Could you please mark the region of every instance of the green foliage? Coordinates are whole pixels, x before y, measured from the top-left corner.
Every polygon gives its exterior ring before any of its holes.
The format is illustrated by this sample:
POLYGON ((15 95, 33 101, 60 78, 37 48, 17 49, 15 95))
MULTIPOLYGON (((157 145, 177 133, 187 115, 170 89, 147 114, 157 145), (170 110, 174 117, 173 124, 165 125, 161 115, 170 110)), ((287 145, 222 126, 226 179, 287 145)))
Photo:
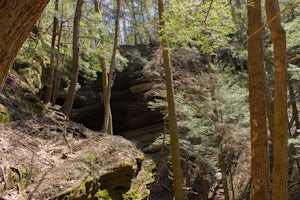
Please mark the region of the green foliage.
MULTIPOLYGON (((211 100, 209 74, 205 73, 192 77, 197 79, 198 84, 197 86, 202 89, 199 93, 191 94, 188 94, 183 91, 177 91, 175 95, 178 126, 178 130, 180 133, 180 140, 181 148, 192 155, 195 153, 197 157, 203 164, 211 169, 217 169, 217 163, 211 161, 210 157, 216 154, 219 150, 218 144, 216 141, 217 134, 216 129, 217 124, 211 120, 213 114, 213 110, 217 107, 218 117, 218 122, 226 124, 233 124, 237 127, 249 127, 248 95, 247 74, 243 73, 239 74, 232 74, 231 69, 225 70, 214 73, 216 100, 214 101, 211 100), (199 101, 191 100, 193 99, 203 99, 199 101), (192 94, 194 98, 188 98, 192 94)), ((167 114, 166 95, 164 90, 155 92, 155 98, 147 104, 150 109, 159 109, 166 119, 167 114)), ((155 149, 158 150, 163 142, 168 145, 170 141, 168 134, 165 137, 161 136, 156 139, 146 150, 151 152, 155 149)), ((213 68, 219 69, 220 65, 213 68)), ((190 87, 196 87, 194 85, 190 87)))
POLYGON ((248 77, 246 73, 236 74, 232 74, 228 72, 226 73, 223 72, 216 75, 217 85, 218 85, 216 89, 217 98, 219 102, 220 106, 220 110, 222 117, 222 122, 228 124, 226 123, 230 123, 238 125, 244 127, 249 127, 249 119, 248 96, 248 90, 247 79, 248 77))
MULTIPOLYGON (((290 9, 290 10, 283 14, 282 19, 284 21, 283 25, 286 31, 286 36, 287 48, 289 57, 295 57, 298 53, 299 55, 300 34, 299 32, 300 26, 299 22, 300 18, 300 8, 298 5, 298 7, 290 9)), ((289 1, 288 4, 291 4, 289 1)), ((285 6, 287 3, 286 1, 285 6)))
POLYGON ((4 105, 0 103, 0 123, 9 123, 11 120, 11 116, 8 110, 4 105))
POLYGON ((288 141, 289 146, 292 146, 290 147, 295 148, 295 152, 291 155, 293 157, 291 158, 297 160, 297 163, 298 161, 300 165, 300 135, 297 136, 299 137, 293 138, 289 138, 288 141))
POLYGON ((300 81, 300 69, 297 65, 289 64, 289 66, 288 71, 290 75, 289 78, 290 81, 300 81))
POLYGON ((202 3, 202 1, 185 0, 183 1, 171 0, 166 11, 164 16, 166 23, 166 27, 164 31, 165 36, 171 45, 195 45, 200 46, 203 52, 213 53, 216 48, 227 46, 229 39, 228 35, 236 32, 231 13, 231 7, 227 0, 219 0, 215 1, 211 4, 210 2, 202 3))
POLYGON ((300 150, 300 134, 298 137, 294 138, 290 138, 289 140, 289 144, 293 144, 295 148, 299 148, 300 150))

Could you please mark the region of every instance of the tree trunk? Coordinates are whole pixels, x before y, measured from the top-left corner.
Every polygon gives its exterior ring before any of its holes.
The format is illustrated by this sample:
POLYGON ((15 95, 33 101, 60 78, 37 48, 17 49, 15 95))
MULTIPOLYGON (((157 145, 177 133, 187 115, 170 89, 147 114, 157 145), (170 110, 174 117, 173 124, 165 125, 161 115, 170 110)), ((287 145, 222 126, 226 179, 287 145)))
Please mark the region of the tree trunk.
MULTIPOLYGON (((294 88, 293 83, 292 81, 289 81, 289 92, 290 100, 292 107, 292 119, 295 123, 295 132, 292 136, 294 137, 292 138, 296 138, 299 134, 298 131, 300 128, 300 123, 299 118, 297 105, 296 100, 294 88)), ((291 129, 292 125, 292 123, 290 127, 291 129)))
POLYGON ((137 36, 138 38, 137 33, 137 24, 136 13, 135 9, 134 0, 131 0, 130 6, 131 4, 132 17, 131 15, 133 29, 134 33, 133 32, 134 40, 134 45, 137 45, 138 43, 137 36))
MULTIPOLYGON (((56 47, 55 48, 56 40, 58 29, 58 20, 57 16, 54 16, 53 19, 52 39, 51 46, 51 50, 50 65, 50 69, 47 69, 48 72, 47 88, 45 97, 44 102, 46 104, 50 102, 53 92, 53 84, 55 68, 56 68, 55 65, 56 51, 55 53, 56 47)), ((55 0, 55 11, 58 12, 58 8, 59 0, 55 0)))
POLYGON ((77 0, 77 4, 76 7, 74 20, 73 35, 73 59, 72 63, 71 80, 67 96, 62 107, 62 111, 66 116, 70 116, 69 115, 73 106, 73 104, 76 92, 76 88, 78 79, 79 67, 79 40, 80 24, 81 14, 82 10, 83 0, 77 0))
POLYGON ((111 110, 110 105, 111 91, 113 80, 113 71, 115 63, 115 59, 118 46, 119 25, 120 11, 120 0, 116 0, 117 2, 117 6, 115 24, 115 33, 113 50, 111 60, 109 73, 107 87, 106 93, 104 93, 104 119, 103 124, 102 131, 108 133, 113 134, 112 125, 112 121, 111 110))
MULTIPOLYGON (((104 99, 104 105, 109 104, 110 98, 109 99, 107 95, 108 87, 108 76, 106 66, 106 61, 104 57, 103 57, 101 62, 102 76, 103 93, 104 99)), ((103 126, 102 131, 112 135, 113 134, 112 119, 110 104, 107 109, 108 109, 108 116, 104 114, 103 124, 108 123, 108 127, 106 131, 103 130, 104 128, 104 126, 103 126)))
MULTIPOLYGON (((52 99, 51 98, 52 105, 55 105, 56 103, 57 98, 59 90, 61 78, 61 70, 59 66, 61 61, 60 56, 60 46, 62 34, 63 28, 63 20, 62 21, 61 19, 60 26, 58 36, 57 47, 57 51, 56 66, 54 76, 53 90, 52 99)), ((63 19, 63 15, 64 15, 62 10, 62 19, 63 19)), ((63 3, 62 1, 62 5, 63 7, 63 3)))
MULTIPOLYGON (((106 64, 106 60, 104 56, 101 59, 102 80, 103 93, 104 99, 104 105, 108 104, 107 103, 106 101, 110 101, 107 96, 108 86, 108 77, 106 64)), ((101 37, 102 37, 100 42, 102 46, 100 47, 103 48, 104 44, 104 39, 105 41, 104 34, 104 28, 102 14, 102 9, 101 5, 102 1, 98 2, 98 0, 92 0, 94 1, 95 11, 99 15, 100 25, 99 33, 101 37)), ((103 130, 104 128, 103 129, 102 127, 102 131, 112 135, 113 134, 113 130, 112 117, 110 105, 109 104, 108 110, 109 114, 108 118, 106 118, 104 117, 103 121, 103 125, 106 123, 108 123, 108 127, 106 131, 103 130), (107 120, 108 120, 108 122, 104 121, 107 120)))
POLYGON ((168 106, 168 117, 169 121, 170 139, 172 166, 173 173, 174 177, 174 194, 175 200, 182 200, 184 196, 183 191, 183 182, 181 165, 180 160, 180 150, 178 134, 177 129, 177 125, 176 112, 174 98, 173 78, 172 77, 170 58, 167 41, 164 36, 162 31, 165 25, 163 19, 164 6, 162 0, 158 0, 159 22, 159 28, 161 36, 161 41, 163 61, 166 79, 167 100, 168 106))
POLYGON ((288 128, 287 105, 287 80, 288 82, 287 68, 286 43, 285 32, 280 22, 280 17, 273 19, 279 11, 279 6, 277 0, 266 0, 265 2, 266 12, 268 23, 271 33, 273 43, 274 53, 275 74, 274 97, 274 130, 273 141, 274 163, 273 177, 272 194, 272 200, 287 200, 289 196, 288 193, 288 153, 287 149, 288 141, 288 128))
MULTIPOLYGON (((251 136, 251 200, 269 200, 269 181, 270 173, 269 156, 268 143, 266 107, 266 82, 264 65, 263 60, 263 41, 262 32, 258 32, 249 39, 248 48, 248 60, 249 82, 249 94, 250 114, 251 136)), ((262 26, 261 11, 261 0, 253 0, 254 5, 248 6, 248 34, 250 35, 262 26)))
POLYGON ((22 0, 17 1, 7 0, 2 0, 0 3, 0 25, 1 29, 0 34, 1 41, 0 42, 0 92, 2 90, 13 62, 23 44, 28 37, 31 30, 43 11, 49 0, 22 0))

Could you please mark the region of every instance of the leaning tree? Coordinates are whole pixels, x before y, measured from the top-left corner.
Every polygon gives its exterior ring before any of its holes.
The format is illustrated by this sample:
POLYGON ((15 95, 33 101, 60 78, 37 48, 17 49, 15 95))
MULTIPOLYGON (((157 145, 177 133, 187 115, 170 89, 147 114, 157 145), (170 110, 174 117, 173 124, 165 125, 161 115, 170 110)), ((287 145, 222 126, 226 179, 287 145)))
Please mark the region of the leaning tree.
POLYGON ((8 74, 14 60, 23 44, 28 37, 36 22, 40 16, 43 11, 49 0, 21 0, 23 1, 2 0, 0 3, 0 39, 1 37, 0 46, 0 92, 3 87, 8 74))

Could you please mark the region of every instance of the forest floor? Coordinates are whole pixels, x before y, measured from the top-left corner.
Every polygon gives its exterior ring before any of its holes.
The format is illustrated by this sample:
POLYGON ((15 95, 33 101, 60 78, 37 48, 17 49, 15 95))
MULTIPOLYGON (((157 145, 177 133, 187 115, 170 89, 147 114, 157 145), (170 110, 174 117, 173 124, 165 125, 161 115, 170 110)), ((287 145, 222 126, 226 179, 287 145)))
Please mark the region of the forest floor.
POLYGON ((78 197, 85 199, 90 195, 105 199, 108 198, 108 193, 112 199, 121 199, 122 194, 129 196, 134 195, 141 199, 149 194, 148 185, 154 181, 152 170, 155 166, 150 159, 146 159, 141 151, 136 148, 134 144, 120 136, 111 136, 98 133, 90 130, 81 125, 66 119, 55 107, 42 108, 40 113, 34 113, 32 112, 40 102, 30 97, 31 101, 27 101, 28 89, 16 75, 12 74, 9 78, 5 91, 0 96, 0 103, 4 105, 11 114, 12 122, 0 125, 0 199, 9 200, 36 199, 62 199, 69 196, 78 197), (137 192, 137 186, 140 192, 137 192))

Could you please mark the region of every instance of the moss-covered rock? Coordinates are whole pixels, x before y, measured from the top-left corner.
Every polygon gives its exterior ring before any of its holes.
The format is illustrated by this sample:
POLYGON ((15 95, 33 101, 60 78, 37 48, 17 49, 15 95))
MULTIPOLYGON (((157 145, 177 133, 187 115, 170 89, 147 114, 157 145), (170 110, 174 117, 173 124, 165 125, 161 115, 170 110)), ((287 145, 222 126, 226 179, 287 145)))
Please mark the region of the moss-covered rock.
POLYGON ((35 61, 29 62, 19 58, 15 60, 13 67, 22 78, 28 85, 32 91, 37 92, 42 88, 41 76, 42 72, 42 67, 40 63, 35 61))
POLYGON ((155 182, 154 176, 155 177, 156 166, 153 160, 151 160, 147 159, 141 163, 141 169, 139 173, 132 181, 130 190, 124 194, 123 195, 123 199, 128 200, 142 200, 147 199, 150 194, 150 191, 149 186, 155 182))
POLYGON ((44 115, 45 113, 45 108, 41 101, 40 100, 38 96, 30 92, 25 92, 23 96, 23 98, 26 103, 24 106, 24 112, 29 114, 33 116, 36 114, 39 114, 44 115))
POLYGON ((11 120, 11 116, 8 110, 4 105, 0 103, 0 123, 7 123, 11 122, 12 118, 11 120))
POLYGON ((69 191, 65 193, 63 193, 51 199, 60 200, 112 200, 112 199, 109 194, 109 193, 106 189, 102 190, 100 188, 100 184, 97 180, 97 178, 90 176, 92 175, 87 175, 83 182, 81 183, 79 187, 72 189, 69 191))

